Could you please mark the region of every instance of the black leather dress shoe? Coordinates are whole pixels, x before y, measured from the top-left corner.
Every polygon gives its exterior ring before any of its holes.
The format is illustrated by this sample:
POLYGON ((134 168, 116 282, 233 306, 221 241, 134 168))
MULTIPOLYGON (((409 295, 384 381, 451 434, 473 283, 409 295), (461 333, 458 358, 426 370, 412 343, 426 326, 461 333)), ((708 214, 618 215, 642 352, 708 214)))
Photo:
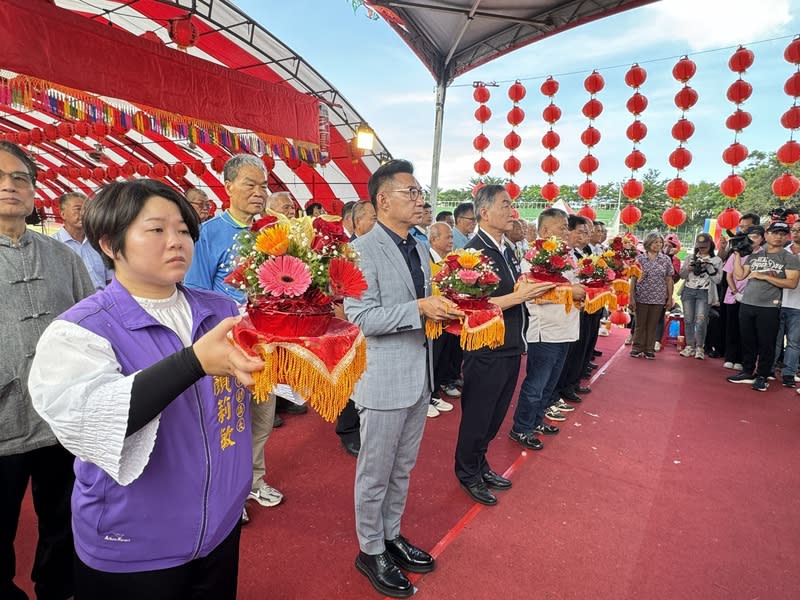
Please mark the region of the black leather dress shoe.
POLYGON ((435 561, 431 555, 410 543, 401 535, 399 535, 391 540, 385 540, 385 544, 386 550, 396 565, 401 568, 414 573, 427 573, 433 571, 435 567, 435 561))
POLYGON ((593 356, 595 357, 599 357, 603 355, 603 352, 598 350, 593 350, 593 356))
POLYGON ((575 393, 578 394, 587 394, 592 392, 591 388, 587 386, 579 386, 575 388, 575 393))
POLYGON ((578 403, 582 402, 582 398, 572 391, 566 390, 561 393, 561 398, 567 402, 578 403))
POLYGON ((358 457, 360 450, 360 440, 351 440, 341 439, 341 443, 346 452, 350 455, 354 457, 358 457))
POLYGON ((501 476, 491 470, 490 470, 482 474, 483 480, 489 488, 497 490, 506 490, 512 488, 512 482, 508 479, 501 476))
POLYGON ((489 506, 497 504, 497 497, 488 489, 487 484, 483 481, 470 484, 460 483, 461 487, 477 502, 489 506))
POLYGON ((376 555, 370 555, 360 551, 354 565, 362 574, 366 575, 374 588, 383 595, 395 598, 406 598, 411 596, 414 590, 412 584, 397 566, 387 552, 376 555))
POLYGON ((546 435, 555 435, 559 433, 560 429, 556 426, 543 423, 535 427, 535 433, 546 435))
POLYGON ((587 366, 589 370, 593 370, 597 369, 599 365, 593 362, 589 362, 587 365, 587 366))

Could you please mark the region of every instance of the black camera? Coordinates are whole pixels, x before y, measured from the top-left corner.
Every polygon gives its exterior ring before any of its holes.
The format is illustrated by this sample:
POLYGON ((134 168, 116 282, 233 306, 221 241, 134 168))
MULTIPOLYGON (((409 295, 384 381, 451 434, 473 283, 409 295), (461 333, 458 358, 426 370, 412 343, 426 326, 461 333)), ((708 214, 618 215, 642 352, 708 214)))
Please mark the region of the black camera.
POLYGON ((701 259, 700 261, 695 253, 689 265, 694 275, 698 276, 702 275, 705 270, 705 264, 701 259))
POLYGON ((743 258, 753 253, 753 243, 747 234, 740 234, 729 238, 728 244, 730 251, 739 254, 739 256, 743 258))
POLYGON ((780 221, 787 222, 789 215, 797 215, 798 213, 797 209, 786 207, 777 207, 772 209, 771 209, 769 214, 771 221, 780 221))

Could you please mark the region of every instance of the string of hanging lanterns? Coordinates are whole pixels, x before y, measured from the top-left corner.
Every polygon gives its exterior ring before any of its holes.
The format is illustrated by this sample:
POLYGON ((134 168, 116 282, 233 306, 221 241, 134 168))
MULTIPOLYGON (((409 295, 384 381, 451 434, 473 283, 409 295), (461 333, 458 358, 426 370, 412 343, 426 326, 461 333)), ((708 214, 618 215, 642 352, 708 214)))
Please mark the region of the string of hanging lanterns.
MULTIPOLYGON (((666 192, 673 205, 662 212, 662 221, 671 229, 676 229, 685 222, 687 217, 685 212, 680 205, 684 197, 688 194, 689 185, 682 177, 682 172, 688 167, 692 160, 692 154, 684 145, 689 138, 684 135, 693 129, 693 125, 691 128, 677 125, 673 129, 673 136, 679 143, 678 147, 669 155, 669 164, 678 171, 675 177, 666 184, 666 192)), ((681 116, 678 123, 687 122, 686 114, 698 101, 698 93, 688 85, 688 81, 696 74, 696 64, 685 55, 677 62, 672 71, 673 78, 684 85, 675 95, 674 102, 681 111, 681 116)))
POLYGON ((647 129, 641 121, 640 116, 648 106, 647 98, 639 90, 646 80, 647 76, 647 71, 636 63, 626 73, 624 79, 626 84, 635 91, 626 104, 626 108, 634 117, 634 121, 628 128, 626 134, 633 143, 633 148, 631 152, 625 159, 625 164, 631 171, 631 177, 622 185, 622 193, 628 200, 628 204, 620 213, 620 221, 630 229, 641 219, 641 210, 635 206, 635 201, 643 194, 643 185, 636 177, 636 172, 646 164, 646 157, 638 148, 639 143, 646 135, 647 129))
POLYGON ((734 142, 724 150, 722 154, 723 161, 731 167, 731 173, 720 183, 720 192, 730 200, 730 206, 722 211, 718 217, 718 223, 723 229, 734 230, 737 226, 741 215, 734 205, 736 200, 744 191, 746 187, 746 181, 735 172, 736 167, 744 161, 749 155, 749 149, 738 141, 739 135, 752 121, 750 114, 742 110, 741 106, 752 94, 753 86, 743 79, 743 74, 754 62, 754 52, 740 45, 729 60, 728 65, 731 71, 738 74, 738 78, 729 86, 726 96, 735 106, 735 111, 726 121, 726 127, 734 131, 734 142))
POLYGON ((549 125, 548 131, 543 136, 541 142, 543 147, 548 151, 548 155, 542 161, 541 168, 548 176, 548 181, 541 187, 540 194, 547 201, 552 204, 560 193, 560 187, 551 179, 560 166, 559 162, 553 154, 553 150, 560 144, 560 137, 554 130, 553 126, 561 116, 561 110, 554 104, 554 98, 559 88, 559 83, 550 75, 540 86, 541 93, 550 99, 550 106, 543 111, 543 117, 549 125))
MULTIPOLYGON (((473 147, 480 153, 480 157, 474 164, 474 169, 480 179, 485 176, 491 171, 491 164, 483 155, 490 145, 490 141, 484 132, 484 126, 490 119, 492 115, 491 109, 486 104, 491 96, 489 89, 481 81, 474 84, 473 98, 479 105, 474 114, 475 118, 480 124, 480 133, 473 139, 473 147)), ((474 187, 472 192, 474 196, 477 192, 485 184, 481 181, 474 187)))
POLYGON ((521 161, 514 155, 514 151, 520 147, 521 143, 521 138, 515 129, 524 121, 525 115, 524 111, 519 107, 519 102, 526 96, 526 89, 518 80, 508 88, 508 98, 514 103, 507 116, 507 121, 512 127, 511 132, 504 137, 504 145, 512 154, 503 162, 503 167, 509 176, 509 181, 505 184, 505 188, 512 200, 516 200, 519 196, 521 191, 519 185, 513 181, 513 176, 521 170, 521 161))
MULTIPOLYGON (((784 52, 784 59, 795 66, 795 71, 787 80, 784 86, 785 93, 793 98, 793 104, 782 116, 780 120, 782 126, 790 131, 790 139, 780 147, 776 154, 778 161, 785 167, 792 166, 800 160, 800 144, 794 140, 795 131, 800 127, 800 106, 798 106, 798 97, 800 97, 800 36, 797 36, 789 43, 784 52)), ((784 203, 800 190, 800 180, 788 171, 776 178, 772 184, 772 192, 784 203)), ((789 217, 795 218, 795 214, 789 217)))
POLYGON ((599 187, 591 178, 592 174, 599 168, 599 161, 592 153, 592 148, 601 140, 598 130, 594 128, 594 121, 602 113, 603 107, 601 102, 594 97, 605 87, 604 79, 595 69, 584 81, 584 88, 590 94, 590 98, 584 106, 582 112, 589 120, 589 124, 586 130, 582 133, 581 138, 582 143, 587 146, 587 154, 579 161, 579 170, 586 175, 586 180, 578 186, 578 192, 585 204, 579 209, 579 214, 594 221, 596 217, 596 211, 589 205, 596 195, 599 187))

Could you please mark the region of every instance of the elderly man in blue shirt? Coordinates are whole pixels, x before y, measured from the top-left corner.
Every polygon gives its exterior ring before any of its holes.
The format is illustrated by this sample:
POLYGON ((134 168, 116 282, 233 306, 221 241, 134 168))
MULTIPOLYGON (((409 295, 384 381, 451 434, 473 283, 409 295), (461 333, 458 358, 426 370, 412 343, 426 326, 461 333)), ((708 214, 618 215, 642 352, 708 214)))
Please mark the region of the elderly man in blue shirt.
POLYGON ((82 219, 87 196, 79 192, 66 192, 59 197, 60 210, 63 220, 63 227, 53 235, 55 239, 65 244, 80 256, 89 274, 95 289, 103 289, 111 280, 112 272, 104 266, 101 256, 91 245, 85 235, 82 219))

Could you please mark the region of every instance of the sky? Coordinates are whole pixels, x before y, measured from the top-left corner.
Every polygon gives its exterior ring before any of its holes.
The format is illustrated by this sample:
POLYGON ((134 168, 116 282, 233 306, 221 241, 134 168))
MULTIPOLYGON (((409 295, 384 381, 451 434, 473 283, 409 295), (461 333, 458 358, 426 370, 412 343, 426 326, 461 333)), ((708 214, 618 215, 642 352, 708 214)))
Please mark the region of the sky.
MULTIPOLYGON (((523 165, 515 180, 519 185, 542 184, 548 179, 539 166, 546 153, 540 139, 548 127, 541 115, 549 100, 538 91, 543 80, 551 74, 561 83, 555 102, 562 110, 562 118, 554 126, 562 141, 554 153, 562 165, 553 180, 560 184, 576 184, 585 179, 577 164, 586 153, 579 136, 589 123, 580 110, 590 95, 583 89, 584 78, 596 68, 606 80, 605 89, 596 96, 605 108, 593 125, 602 133, 601 143, 592 150, 601 163, 593 178, 599 184, 622 180, 631 175, 623 161, 633 147, 624 132, 634 118, 624 107, 633 90, 624 84, 625 71, 637 62, 647 70, 647 80, 640 90, 650 102, 640 118, 648 126, 648 135, 638 146, 648 159, 645 168, 658 169, 665 178, 677 175, 667 158, 678 143, 670 135, 671 127, 681 115, 672 98, 683 86, 672 77, 672 67, 684 53, 697 63, 697 73, 689 83, 699 93, 699 101, 686 115, 697 129, 686 145, 693 155, 693 163, 681 174, 688 182, 720 181, 731 171, 720 156, 735 137, 723 124, 736 107, 725 97, 728 86, 739 76, 728 69, 728 60, 740 43, 754 52, 756 61, 743 78, 754 86, 753 96, 741 107, 752 114, 753 123, 739 135, 739 141, 752 150, 773 151, 789 139, 790 132, 780 125, 779 118, 794 102, 783 91, 784 82, 797 69, 782 58, 785 47, 800 30, 800 0, 663 0, 566 31, 511 53, 462 75, 447 89, 439 188, 467 188, 478 154, 471 142, 482 128, 473 115, 477 105, 472 96, 474 81, 497 82, 488 105, 494 114, 483 130, 492 143, 485 156, 492 164, 491 176, 507 177, 501 166, 510 153, 502 144, 511 127, 504 116, 512 106, 506 90, 518 78, 528 90, 520 105, 527 117, 517 130, 523 143, 515 153, 523 165)), ((434 124, 434 79, 414 54, 383 20, 369 20, 363 7, 354 12, 351 0, 234 0, 241 9, 308 62, 347 98, 374 130, 394 157, 412 160, 421 184, 430 182, 434 124)))

